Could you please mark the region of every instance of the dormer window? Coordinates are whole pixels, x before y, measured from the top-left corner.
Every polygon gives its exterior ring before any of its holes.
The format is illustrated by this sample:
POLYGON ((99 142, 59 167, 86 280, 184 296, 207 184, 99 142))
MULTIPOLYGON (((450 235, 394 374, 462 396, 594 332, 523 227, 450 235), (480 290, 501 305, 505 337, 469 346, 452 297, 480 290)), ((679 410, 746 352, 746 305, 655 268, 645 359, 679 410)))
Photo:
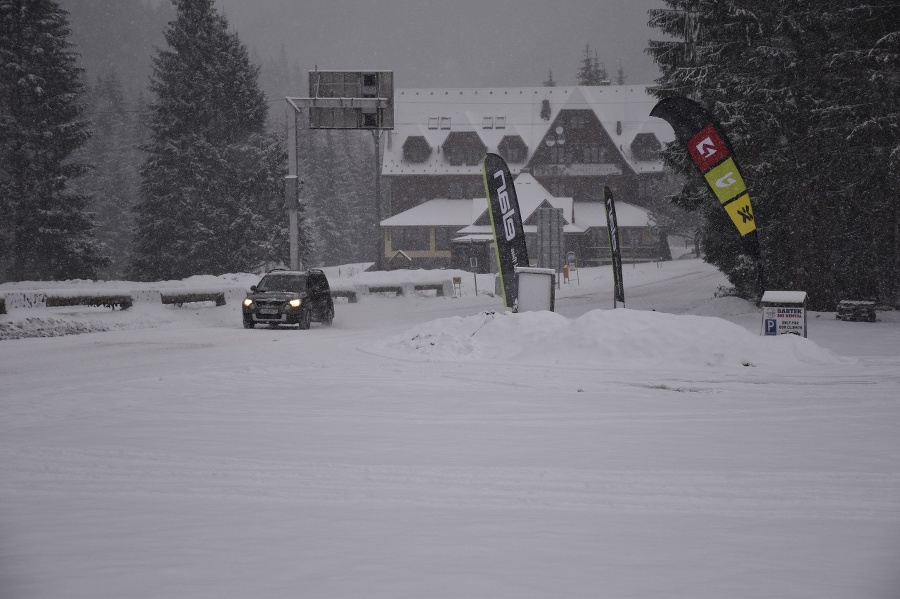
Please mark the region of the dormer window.
POLYGON ((432 148, 423 136, 409 136, 402 146, 403 156, 406 161, 414 163, 422 163, 427 161, 432 152, 432 148))
POLYGON ((659 153, 662 148, 662 145, 658 138, 652 133, 638 133, 635 137, 631 144, 631 149, 634 156, 637 160, 648 161, 657 160, 659 157, 659 153))
POLYGON ((525 161, 527 157, 528 149, 522 138, 518 135, 508 135, 503 137, 498 146, 498 152, 508 163, 520 163, 525 161))
POLYGON ((467 165, 471 166, 479 164, 487 150, 485 145, 474 131, 466 132, 451 132, 442 145, 443 154, 450 165, 455 166, 467 165))

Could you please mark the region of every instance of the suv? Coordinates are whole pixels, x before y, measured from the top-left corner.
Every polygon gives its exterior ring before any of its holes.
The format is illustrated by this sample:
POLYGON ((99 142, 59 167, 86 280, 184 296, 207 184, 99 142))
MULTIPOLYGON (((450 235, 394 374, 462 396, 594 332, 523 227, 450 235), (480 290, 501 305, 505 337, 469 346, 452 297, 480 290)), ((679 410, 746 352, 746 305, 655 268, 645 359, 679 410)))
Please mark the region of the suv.
POLYGON ((252 328, 257 324, 267 324, 273 327, 283 324, 296 325, 302 330, 309 329, 312 321, 320 322, 326 325, 331 325, 334 317, 334 307, 327 278, 321 269, 311 269, 305 272, 285 270, 275 270, 265 274, 257 285, 252 286, 242 306, 244 328, 252 328))

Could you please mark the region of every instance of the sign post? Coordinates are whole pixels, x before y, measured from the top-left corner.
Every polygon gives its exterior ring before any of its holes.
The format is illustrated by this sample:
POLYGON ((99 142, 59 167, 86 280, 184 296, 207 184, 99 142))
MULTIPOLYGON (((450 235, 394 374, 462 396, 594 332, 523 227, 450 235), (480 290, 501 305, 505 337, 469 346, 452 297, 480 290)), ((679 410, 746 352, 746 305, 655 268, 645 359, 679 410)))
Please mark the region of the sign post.
MULTIPOLYGON (((288 104, 288 137, 287 141, 289 178, 299 176, 297 153, 298 126, 297 113, 305 114, 309 129, 371 130, 375 144, 375 157, 376 165, 374 190, 375 240, 374 269, 381 270, 385 262, 384 247, 380 224, 382 210, 380 183, 381 170, 380 139, 381 131, 394 129, 393 71, 316 71, 309 72, 309 97, 285 97, 288 104)), ((291 264, 294 269, 299 265, 297 233, 297 201, 286 196, 291 232, 291 264)), ((298 188, 289 181, 285 191, 288 196, 298 188)))

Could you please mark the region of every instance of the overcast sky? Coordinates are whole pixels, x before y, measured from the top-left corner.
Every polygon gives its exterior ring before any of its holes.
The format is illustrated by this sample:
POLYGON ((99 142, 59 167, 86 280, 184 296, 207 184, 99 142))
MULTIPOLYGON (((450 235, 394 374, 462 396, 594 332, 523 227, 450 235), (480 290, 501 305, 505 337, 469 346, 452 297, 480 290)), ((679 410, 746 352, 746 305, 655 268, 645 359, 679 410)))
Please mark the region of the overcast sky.
POLYGON ((659 32, 648 27, 647 9, 664 6, 661 0, 218 0, 215 6, 224 13, 245 44, 264 56, 277 57, 283 44, 290 61, 296 61, 302 69, 394 70, 396 87, 452 87, 541 86, 551 68, 558 85, 575 85, 576 74, 586 43, 596 50, 612 77, 621 61, 629 83, 651 83, 659 74, 651 58, 643 51, 649 39, 661 39, 659 32))

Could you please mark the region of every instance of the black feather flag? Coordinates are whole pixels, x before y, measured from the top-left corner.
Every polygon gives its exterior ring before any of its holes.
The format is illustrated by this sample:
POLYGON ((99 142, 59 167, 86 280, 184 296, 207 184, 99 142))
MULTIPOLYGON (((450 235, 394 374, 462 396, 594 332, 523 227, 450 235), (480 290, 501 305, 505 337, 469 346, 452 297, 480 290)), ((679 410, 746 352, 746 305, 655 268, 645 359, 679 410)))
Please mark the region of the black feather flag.
POLYGON ((501 279, 505 306, 513 308, 518 296, 517 276, 514 268, 529 266, 522 216, 520 212, 513 179, 509 169, 503 158, 495 154, 489 153, 485 156, 482 166, 485 189, 493 232, 499 272, 501 279))
POLYGON ((623 307, 625 302, 620 243, 620 237, 618 229, 613 195, 609 187, 604 186, 604 198, 607 221, 613 271, 614 279, 614 309, 617 301, 622 303, 623 307))

